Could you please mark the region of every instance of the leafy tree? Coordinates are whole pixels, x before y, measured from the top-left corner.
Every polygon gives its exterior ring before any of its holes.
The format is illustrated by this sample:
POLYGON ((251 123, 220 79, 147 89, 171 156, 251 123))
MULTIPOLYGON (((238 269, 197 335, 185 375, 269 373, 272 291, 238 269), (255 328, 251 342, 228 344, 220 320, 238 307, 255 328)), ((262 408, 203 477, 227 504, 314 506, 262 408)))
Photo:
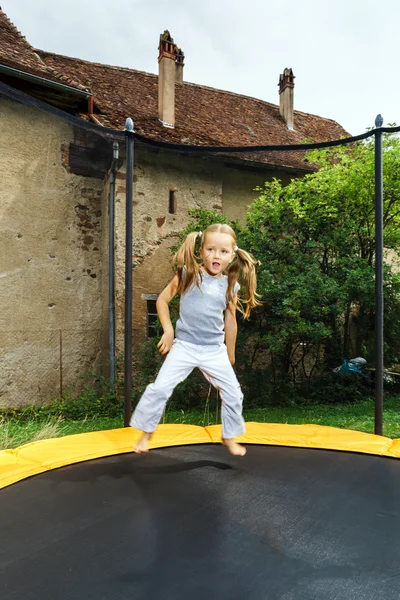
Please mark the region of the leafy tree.
MULTIPOLYGON (((267 183, 247 213, 247 224, 242 233, 245 246, 264 263, 258 279, 265 304, 259 312, 260 340, 269 352, 274 375, 290 377, 293 383, 313 377, 351 355, 363 355, 373 361, 374 299, 374 263, 375 241, 374 218, 374 143, 368 141, 350 148, 342 147, 313 152, 306 158, 318 167, 317 172, 295 180, 285 187, 278 179, 267 183)), ((384 247, 396 255, 400 247, 400 142, 398 138, 386 136, 384 140, 384 247)), ((386 341, 388 358, 396 361, 399 350, 400 278, 388 264, 385 269, 386 341)))
MULTIPOLYGON (((360 392, 359 381, 334 376, 331 369, 352 356, 364 356, 372 365, 374 360, 374 322, 375 294, 374 271, 375 246, 374 209, 374 141, 368 140, 363 143, 308 153, 307 160, 316 165, 316 171, 285 186, 278 179, 265 183, 257 200, 249 207, 245 224, 233 222, 217 211, 192 210, 190 224, 179 236, 177 247, 190 231, 204 230, 210 223, 227 222, 238 234, 238 245, 251 252, 263 264, 258 269, 258 290, 262 295, 263 305, 252 312, 251 321, 241 321, 239 328, 236 369, 245 392, 247 406, 262 406, 270 402, 297 401, 302 398, 308 401, 333 401, 354 400, 360 392)), ((385 266, 384 281, 385 307, 385 355, 387 364, 400 361, 400 275, 392 263, 400 251, 400 141, 398 137, 384 135, 384 244, 390 259, 385 266)), ((194 405, 208 393, 199 385, 188 384, 181 392, 187 404, 194 405)))

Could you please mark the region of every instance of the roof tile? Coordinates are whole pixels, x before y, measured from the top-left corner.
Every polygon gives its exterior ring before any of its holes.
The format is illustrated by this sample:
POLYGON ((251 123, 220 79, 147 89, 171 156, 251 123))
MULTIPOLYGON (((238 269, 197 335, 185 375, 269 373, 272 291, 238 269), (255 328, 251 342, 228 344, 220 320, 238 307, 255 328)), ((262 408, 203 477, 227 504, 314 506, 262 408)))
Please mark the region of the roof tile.
MULTIPOLYGON (((164 127, 158 119, 158 76, 141 71, 95 63, 41 51, 37 51, 47 64, 71 74, 75 78, 79 77, 81 82, 91 90, 101 114, 96 115, 105 126, 122 129, 128 116, 133 117, 136 131, 147 137, 172 143, 194 145, 239 146, 299 144, 305 141, 319 142, 350 136, 336 121, 294 110, 294 131, 289 130, 279 113, 279 106, 261 100, 231 92, 186 82, 176 85, 176 117, 174 129, 164 127)), ((285 152, 266 152, 235 156, 242 159, 282 166, 313 170, 312 166, 303 161, 304 153, 300 151, 285 152)))

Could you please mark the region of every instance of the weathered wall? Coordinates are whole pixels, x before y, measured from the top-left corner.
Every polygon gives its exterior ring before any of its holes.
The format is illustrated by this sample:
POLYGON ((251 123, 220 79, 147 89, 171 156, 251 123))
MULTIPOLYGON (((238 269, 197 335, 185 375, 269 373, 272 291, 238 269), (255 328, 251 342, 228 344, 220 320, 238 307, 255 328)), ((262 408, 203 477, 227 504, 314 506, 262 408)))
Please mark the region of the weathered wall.
POLYGON ((259 192, 255 191, 256 187, 263 187, 265 181, 274 179, 274 177, 279 178, 285 183, 289 183, 289 177, 285 172, 281 172, 274 170, 265 170, 251 169, 247 170, 231 166, 226 166, 220 169, 222 188, 222 212, 232 220, 245 221, 245 215, 247 207, 258 197, 259 192))
POLYGON ((102 301, 101 297, 102 275, 101 241, 102 227, 102 181, 98 179, 79 177, 68 172, 64 165, 65 149, 73 138, 73 132, 69 125, 55 117, 6 100, 0 100, 0 255, 1 259, 0 296, 0 406, 22 405, 36 399, 47 400, 56 397, 60 392, 60 374, 65 388, 75 382, 82 373, 100 368, 102 301), (62 352, 60 346, 60 332, 62 336, 62 352))
MULTIPOLYGON (((0 100, 0 257, 0 406, 16 406, 36 400, 50 400, 78 381, 86 373, 108 374, 108 210, 109 182, 104 176, 112 155, 107 144, 82 130, 74 130, 65 122, 57 118, 9 101, 0 100), (101 157, 93 165, 93 152, 101 157)), ((246 207, 256 196, 253 188, 279 173, 271 171, 244 170, 223 162, 191 156, 184 156, 137 146, 135 150, 133 254, 133 324, 134 348, 138 348, 146 338, 147 305, 142 294, 159 294, 172 276, 170 246, 176 242, 176 234, 188 223, 189 210, 193 208, 221 210, 231 218, 243 220, 246 207), (169 196, 171 190, 175 192, 176 214, 169 213, 169 196)), ((125 165, 117 172, 115 218, 115 250, 116 354, 122 356, 124 332, 125 240, 125 165)))

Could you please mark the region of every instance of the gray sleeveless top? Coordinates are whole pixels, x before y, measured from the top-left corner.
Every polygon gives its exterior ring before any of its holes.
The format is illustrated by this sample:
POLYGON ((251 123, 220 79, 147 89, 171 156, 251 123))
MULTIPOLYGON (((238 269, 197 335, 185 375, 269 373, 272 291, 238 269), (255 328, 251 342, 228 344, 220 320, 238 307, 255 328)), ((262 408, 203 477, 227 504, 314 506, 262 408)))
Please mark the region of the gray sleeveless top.
MULTIPOLYGON (((205 272, 202 275, 202 281, 199 281, 200 288, 194 284, 180 297, 180 315, 176 325, 175 335, 177 339, 198 345, 217 345, 224 342, 224 312, 227 308, 226 295, 228 284, 228 280, 227 276, 218 277, 212 276, 205 272)), ((241 286, 236 282, 234 290, 234 294, 236 295, 241 286)))

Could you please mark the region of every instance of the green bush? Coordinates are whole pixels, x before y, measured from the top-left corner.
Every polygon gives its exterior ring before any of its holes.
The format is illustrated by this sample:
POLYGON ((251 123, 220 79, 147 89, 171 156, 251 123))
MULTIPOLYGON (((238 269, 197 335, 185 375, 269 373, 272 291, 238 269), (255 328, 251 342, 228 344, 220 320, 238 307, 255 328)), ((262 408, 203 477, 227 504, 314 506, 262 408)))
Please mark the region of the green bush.
POLYGON ((114 417, 123 414, 123 400, 119 399, 115 393, 111 391, 110 387, 104 379, 95 377, 89 378, 88 376, 86 387, 80 393, 67 392, 64 398, 56 398, 52 402, 44 404, 30 404, 23 407, 11 409, 4 409, 0 411, 0 416, 9 420, 17 419, 20 421, 28 422, 33 420, 44 421, 50 418, 56 418, 61 417, 67 420, 82 420, 89 418, 104 416, 114 417))

